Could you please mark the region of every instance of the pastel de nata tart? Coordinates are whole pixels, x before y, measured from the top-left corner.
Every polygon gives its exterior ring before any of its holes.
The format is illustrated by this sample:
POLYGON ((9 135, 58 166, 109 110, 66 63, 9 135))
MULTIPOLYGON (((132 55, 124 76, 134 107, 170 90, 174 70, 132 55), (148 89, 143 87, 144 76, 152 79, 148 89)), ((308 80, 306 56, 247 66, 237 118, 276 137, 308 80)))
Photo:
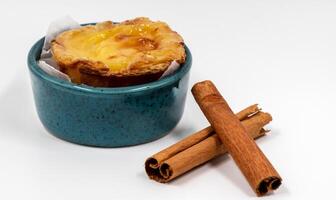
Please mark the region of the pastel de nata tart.
POLYGON ((170 65, 174 61, 181 64, 185 62, 186 54, 182 37, 174 31, 164 22, 154 22, 147 18, 137 18, 116 24, 110 21, 85 26, 60 33, 52 42, 51 49, 54 59, 62 71, 68 75, 74 83, 103 87, 124 86, 139 84, 153 81, 158 79, 170 65))

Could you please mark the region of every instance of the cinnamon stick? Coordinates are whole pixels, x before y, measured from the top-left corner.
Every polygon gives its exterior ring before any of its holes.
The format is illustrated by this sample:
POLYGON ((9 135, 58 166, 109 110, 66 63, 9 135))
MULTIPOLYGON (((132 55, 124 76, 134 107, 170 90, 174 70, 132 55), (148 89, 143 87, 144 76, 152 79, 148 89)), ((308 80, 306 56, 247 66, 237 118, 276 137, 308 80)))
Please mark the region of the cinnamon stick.
POLYGON ((253 140, 249 136, 245 128, 238 118, 234 114, 229 106, 211 81, 204 81, 195 84, 192 89, 192 92, 196 101, 218 136, 227 149, 238 166, 257 195, 260 196, 265 194, 269 191, 277 189, 281 184, 282 179, 272 165, 253 140))
MULTIPOLYGON (((145 163, 145 168, 148 176, 152 179, 159 182, 164 183, 168 182, 190 170, 222 154, 227 153, 227 150, 213 130, 211 126, 208 127, 189 136, 177 143, 161 151, 147 159, 145 163)), ((251 138, 258 138, 264 135, 267 131, 262 128, 272 120, 271 115, 260 111, 257 104, 247 107, 236 115, 241 121, 251 138)))

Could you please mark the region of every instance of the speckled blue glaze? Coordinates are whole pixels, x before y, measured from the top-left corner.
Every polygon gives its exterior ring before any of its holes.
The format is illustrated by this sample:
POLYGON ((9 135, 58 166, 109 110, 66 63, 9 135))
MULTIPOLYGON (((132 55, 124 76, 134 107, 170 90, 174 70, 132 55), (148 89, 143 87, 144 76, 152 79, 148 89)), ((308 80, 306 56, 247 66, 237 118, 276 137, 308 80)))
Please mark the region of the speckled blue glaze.
POLYGON ((104 147, 117 147, 133 145, 149 142, 162 137, 169 133, 177 124, 181 118, 183 113, 188 86, 189 72, 191 67, 192 59, 189 49, 186 47, 187 58, 185 64, 175 73, 160 80, 145 84, 127 87, 111 88, 98 88, 82 85, 78 85, 61 80, 46 74, 37 64, 44 40, 42 37, 31 49, 28 56, 28 63, 35 102, 38 115, 45 128, 51 133, 57 137, 65 140, 71 142, 84 145, 104 147))

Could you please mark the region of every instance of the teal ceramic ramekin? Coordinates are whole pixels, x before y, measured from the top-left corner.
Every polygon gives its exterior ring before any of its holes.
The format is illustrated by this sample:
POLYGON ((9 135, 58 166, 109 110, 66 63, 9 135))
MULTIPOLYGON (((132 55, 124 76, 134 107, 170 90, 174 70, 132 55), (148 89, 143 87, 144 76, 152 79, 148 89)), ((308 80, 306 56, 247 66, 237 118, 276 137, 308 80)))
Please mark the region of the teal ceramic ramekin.
POLYGON ((189 74, 192 62, 192 58, 189 50, 186 46, 186 62, 173 74, 159 80, 145 84, 127 87, 109 88, 99 88, 82 85, 77 85, 51 76, 44 72, 37 64, 45 38, 41 38, 31 49, 28 56, 28 65, 31 77, 31 81, 37 113, 43 125, 49 132, 57 137, 73 143, 92 146, 105 147, 117 147, 135 145, 152 141, 162 137, 169 133, 177 124, 181 118, 183 113, 188 86, 189 74))

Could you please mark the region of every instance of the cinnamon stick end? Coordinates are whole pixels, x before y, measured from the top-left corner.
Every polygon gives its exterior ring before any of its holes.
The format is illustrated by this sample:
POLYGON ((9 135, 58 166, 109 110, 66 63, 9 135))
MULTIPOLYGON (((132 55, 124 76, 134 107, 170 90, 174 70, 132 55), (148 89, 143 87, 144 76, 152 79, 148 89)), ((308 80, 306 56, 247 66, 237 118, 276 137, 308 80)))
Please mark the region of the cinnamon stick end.
POLYGON ((256 189, 256 193, 258 196, 262 196, 266 194, 270 191, 276 190, 282 183, 282 179, 279 177, 273 176, 275 177, 270 177, 266 178, 261 181, 256 189))
POLYGON ((159 166, 158 162, 155 158, 152 157, 148 158, 145 162, 145 169, 146 173, 150 179, 155 179, 157 173, 158 175, 159 171, 159 166))
POLYGON ((208 95, 214 94, 219 94, 219 93, 216 88, 214 84, 209 80, 205 80, 194 84, 191 90, 191 91, 195 98, 202 99, 208 95))
POLYGON ((172 174, 170 166, 167 163, 159 164, 158 160, 153 157, 149 157, 145 162, 145 169, 146 173, 150 179, 154 180, 161 183, 166 183, 170 181, 171 174, 172 174))

